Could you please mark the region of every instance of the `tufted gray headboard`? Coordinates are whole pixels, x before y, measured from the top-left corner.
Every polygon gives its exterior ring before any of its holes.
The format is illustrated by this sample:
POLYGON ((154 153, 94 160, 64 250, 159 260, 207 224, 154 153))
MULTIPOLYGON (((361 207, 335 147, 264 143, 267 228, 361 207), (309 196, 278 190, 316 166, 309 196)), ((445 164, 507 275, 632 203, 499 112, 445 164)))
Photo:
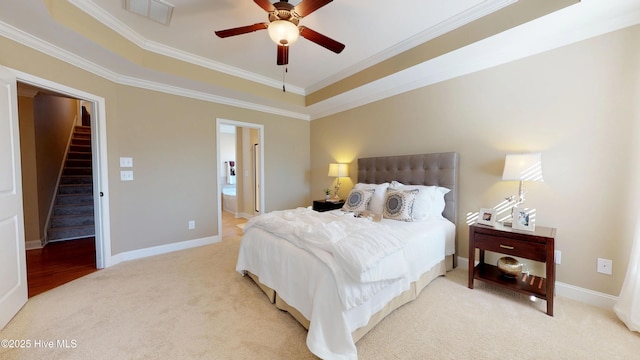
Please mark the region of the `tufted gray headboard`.
POLYGON ((358 159, 358 176, 357 181, 361 183, 378 184, 395 180, 408 185, 435 185, 449 188, 451 191, 445 195, 445 208, 442 215, 455 224, 457 224, 459 156, 454 152, 425 154, 363 158, 358 159))

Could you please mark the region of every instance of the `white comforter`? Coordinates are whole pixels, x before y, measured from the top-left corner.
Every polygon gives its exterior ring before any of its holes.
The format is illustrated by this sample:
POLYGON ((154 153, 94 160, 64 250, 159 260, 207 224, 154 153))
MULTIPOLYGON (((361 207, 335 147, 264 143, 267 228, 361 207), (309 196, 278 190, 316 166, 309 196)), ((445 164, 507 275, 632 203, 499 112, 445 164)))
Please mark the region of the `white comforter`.
POLYGON ((245 227, 245 231, 257 227, 288 241, 300 248, 307 250, 323 262, 333 272, 344 311, 361 304, 393 281, 406 276, 408 270, 402 246, 403 242, 398 233, 391 228, 381 223, 375 223, 365 218, 355 218, 353 214, 338 212, 319 213, 307 208, 299 208, 291 210, 276 211, 252 218, 245 227), (362 286, 356 286, 358 283, 368 283, 362 286))
MULTIPOLYGON (((407 269, 405 276, 392 280, 382 280, 387 283, 360 305, 346 310, 339 293, 343 291, 357 298, 360 292, 368 293, 370 285, 380 282, 358 282, 345 275, 349 282, 348 289, 338 290, 337 281, 331 266, 339 266, 328 250, 316 251, 323 259, 283 238, 289 234, 274 234, 255 225, 245 226, 245 233, 241 242, 236 270, 244 274, 247 270, 257 275, 262 283, 276 290, 281 298, 296 309, 306 318, 311 321, 307 337, 307 346, 313 353, 321 358, 344 359, 357 359, 357 352, 351 333, 369 322, 370 318, 396 296, 409 289, 411 282, 415 281, 424 273, 440 262, 453 246, 455 235, 455 226, 449 221, 442 219, 434 219, 429 221, 409 223, 391 220, 383 220, 381 224, 391 229, 402 241, 404 262, 407 269)), ((314 213, 320 217, 341 216, 340 210, 324 213, 314 213)))

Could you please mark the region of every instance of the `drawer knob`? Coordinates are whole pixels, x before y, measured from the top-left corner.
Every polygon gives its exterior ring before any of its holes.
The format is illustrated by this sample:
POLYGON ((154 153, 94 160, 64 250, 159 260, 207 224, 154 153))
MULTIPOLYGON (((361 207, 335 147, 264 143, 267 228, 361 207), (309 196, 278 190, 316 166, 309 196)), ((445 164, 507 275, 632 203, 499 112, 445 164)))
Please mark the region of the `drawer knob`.
POLYGON ((514 248, 515 247, 511 246, 500 244, 500 247, 506 249, 513 250, 514 248))

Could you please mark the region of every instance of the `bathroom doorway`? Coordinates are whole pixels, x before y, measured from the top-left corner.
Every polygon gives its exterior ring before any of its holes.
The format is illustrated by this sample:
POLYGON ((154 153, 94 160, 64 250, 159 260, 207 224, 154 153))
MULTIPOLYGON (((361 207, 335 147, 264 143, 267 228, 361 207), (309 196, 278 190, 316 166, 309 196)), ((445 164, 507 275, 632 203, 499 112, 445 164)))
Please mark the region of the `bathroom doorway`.
POLYGON ((231 213, 237 218, 250 218, 264 211, 264 194, 263 190, 264 176, 264 143, 263 126, 255 124, 223 119, 217 119, 216 131, 217 143, 218 205, 218 222, 220 230, 222 225, 222 213, 231 213))

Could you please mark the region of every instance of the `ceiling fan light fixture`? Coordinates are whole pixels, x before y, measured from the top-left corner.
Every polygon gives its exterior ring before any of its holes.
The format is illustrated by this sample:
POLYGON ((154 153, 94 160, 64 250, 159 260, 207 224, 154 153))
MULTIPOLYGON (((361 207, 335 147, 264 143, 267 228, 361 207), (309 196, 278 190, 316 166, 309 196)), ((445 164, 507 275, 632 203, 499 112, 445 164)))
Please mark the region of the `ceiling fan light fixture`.
POLYGON ((281 45, 291 45, 298 39, 299 35, 299 31, 298 27, 294 24, 286 20, 277 20, 270 23, 268 27, 268 32, 270 37, 276 44, 281 45))

